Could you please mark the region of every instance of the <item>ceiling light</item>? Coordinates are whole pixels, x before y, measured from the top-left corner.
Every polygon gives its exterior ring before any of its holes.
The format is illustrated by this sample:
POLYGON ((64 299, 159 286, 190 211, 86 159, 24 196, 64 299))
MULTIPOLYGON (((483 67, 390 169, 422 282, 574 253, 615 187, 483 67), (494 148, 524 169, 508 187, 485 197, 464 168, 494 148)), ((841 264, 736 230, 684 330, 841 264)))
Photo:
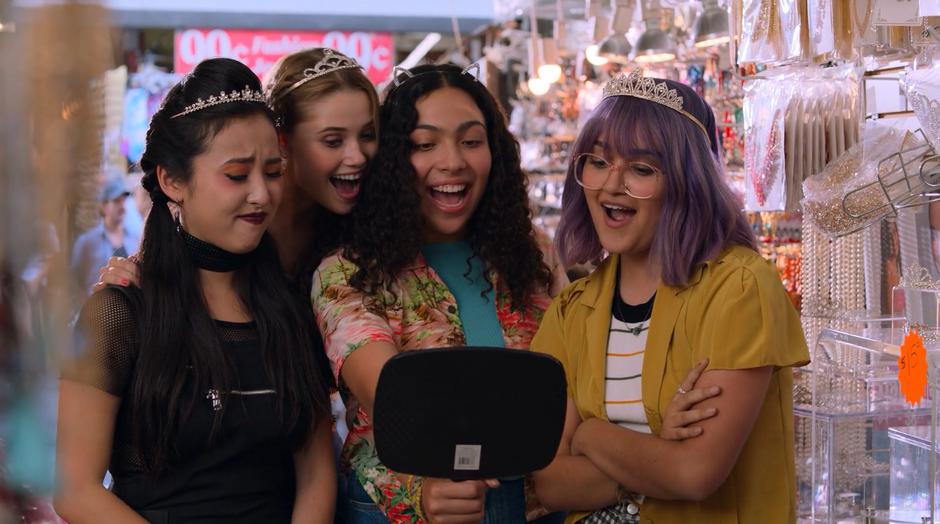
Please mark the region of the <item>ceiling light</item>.
POLYGON ((632 50, 632 46, 623 33, 613 33, 600 44, 597 55, 607 61, 623 64, 629 63, 629 56, 632 50))
POLYGON ((586 60, 593 65, 598 66, 604 65, 608 63, 608 59, 603 57, 599 56, 599 46, 595 44, 587 46, 584 52, 586 60))
POLYGON ((730 42, 729 23, 729 16, 727 11, 717 6, 717 0, 705 0, 704 4, 705 8, 703 13, 696 22, 694 34, 695 34, 695 47, 700 48, 712 47, 730 42))
POLYGON ((550 83, 543 80, 537 76, 529 78, 527 83, 530 93, 536 96, 541 96, 545 94, 549 91, 550 87, 550 83))
POLYGON ((539 65, 537 69, 537 76, 548 83, 558 82, 562 76, 562 69, 560 65, 560 59, 556 43, 552 38, 542 38, 538 40, 539 59, 539 65))
POLYGON ((664 31, 658 27, 648 27, 637 43, 637 50, 634 58, 637 62, 644 63, 651 63, 668 61, 676 59, 674 43, 670 37, 664 31))
POLYGON ((536 96, 540 96, 546 94, 550 88, 550 83, 540 77, 539 72, 542 66, 540 48, 540 43, 534 36, 528 40, 528 79, 527 84, 530 93, 536 96))
POLYGON ((644 16, 646 29, 637 42, 634 60, 640 63, 653 63, 675 60, 675 43, 671 37, 659 27, 659 20, 661 13, 659 2, 654 0, 648 5, 644 4, 644 16))
POLYGON ((561 66, 557 64, 543 64, 538 69, 538 77, 549 83, 554 83, 560 80, 563 72, 561 66))

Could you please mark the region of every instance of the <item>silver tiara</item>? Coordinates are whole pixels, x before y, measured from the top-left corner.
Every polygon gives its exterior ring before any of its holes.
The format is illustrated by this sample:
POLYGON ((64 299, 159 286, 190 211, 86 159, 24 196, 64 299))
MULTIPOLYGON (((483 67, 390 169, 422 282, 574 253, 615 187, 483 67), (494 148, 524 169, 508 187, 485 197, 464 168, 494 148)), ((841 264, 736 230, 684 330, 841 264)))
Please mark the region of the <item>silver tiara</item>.
POLYGON ((311 68, 307 68, 303 70, 303 78, 297 81, 285 90, 280 96, 285 96, 297 88, 314 79, 339 70, 348 69, 358 69, 363 67, 353 59, 329 48, 324 48, 324 57, 311 68))
POLYGON ((629 74, 620 74, 608 81, 603 90, 603 99, 615 96, 627 96, 647 100, 670 108, 688 118, 702 130, 708 139, 709 134, 704 125, 698 118, 684 109, 684 100, 675 89, 670 88, 665 81, 657 83, 655 79, 644 77, 641 69, 635 69, 629 74))
POLYGON ((230 94, 223 91, 218 95, 210 96, 206 101, 200 98, 193 104, 188 106, 181 112, 171 116, 171 119, 176 118, 216 105, 233 102, 251 102, 266 103, 266 99, 263 93, 246 87, 241 91, 232 91, 230 94))
POLYGON ((613 96, 629 96, 652 101, 679 111, 683 110, 683 99, 675 89, 671 89, 665 82, 656 83, 654 78, 645 78, 641 70, 635 69, 629 75, 623 74, 618 75, 610 80, 603 89, 603 99, 613 96))

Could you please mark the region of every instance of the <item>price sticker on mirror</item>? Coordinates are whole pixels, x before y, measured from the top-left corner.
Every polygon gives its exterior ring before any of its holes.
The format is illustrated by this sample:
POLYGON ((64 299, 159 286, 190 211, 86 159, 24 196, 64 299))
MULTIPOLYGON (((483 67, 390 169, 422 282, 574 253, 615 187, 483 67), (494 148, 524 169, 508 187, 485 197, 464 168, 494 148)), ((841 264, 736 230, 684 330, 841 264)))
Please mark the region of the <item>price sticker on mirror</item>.
POLYGON ((905 399, 910 405, 915 406, 919 404, 926 394, 928 364, 926 356, 926 349, 921 337, 916 329, 911 329, 905 337, 900 349, 900 355, 898 359, 898 377, 901 391, 905 399))
POLYGON ((480 468, 482 449, 482 445, 456 445, 455 452, 454 471, 478 471, 480 468))

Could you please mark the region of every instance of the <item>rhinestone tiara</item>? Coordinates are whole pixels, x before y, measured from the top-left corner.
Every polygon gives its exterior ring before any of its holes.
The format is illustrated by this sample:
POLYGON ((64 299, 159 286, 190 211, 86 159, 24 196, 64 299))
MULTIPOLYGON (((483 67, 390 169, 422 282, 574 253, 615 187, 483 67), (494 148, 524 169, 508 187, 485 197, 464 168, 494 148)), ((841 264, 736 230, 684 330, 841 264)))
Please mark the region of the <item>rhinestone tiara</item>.
POLYGON ((641 70, 635 69, 629 75, 623 74, 618 75, 610 80, 603 89, 603 99, 613 96, 629 96, 652 101, 679 111, 683 110, 683 99, 675 89, 671 89, 665 82, 656 83, 654 78, 644 78, 641 70))
POLYGON ((607 82, 603 89, 603 99, 615 96, 627 96, 647 100, 667 107, 674 110, 687 117, 701 129, 708 138, 708 133, 704 126, 698 118, 683 109, 684 100, 675 89, 670 88, 665 81, 657 83, 655 79, 644 77, 641 69, 635 69, 629 74, 619 74, 607 82))
POLYGON ((363 67, 354 60, 330 48, 324 48, 324 57, 311 68, 307 68, 303 70, 303 77, 285 90, 280 96, 284 96, 308 82, 314 79, 339 70, 348 69, 358 69, 363 67))
POLYGON ((195 103, 188 106, 182 111, 176 114, 171 116, 171 119, 180 117, 209 107, 225 103, 236 102, 251 102, 266 103, 266 99, 263 93, 246 87, 241 91, 233 91, 227 94, 224 90, 218 95, 214 95, 205 100, 199 98, 195 103))

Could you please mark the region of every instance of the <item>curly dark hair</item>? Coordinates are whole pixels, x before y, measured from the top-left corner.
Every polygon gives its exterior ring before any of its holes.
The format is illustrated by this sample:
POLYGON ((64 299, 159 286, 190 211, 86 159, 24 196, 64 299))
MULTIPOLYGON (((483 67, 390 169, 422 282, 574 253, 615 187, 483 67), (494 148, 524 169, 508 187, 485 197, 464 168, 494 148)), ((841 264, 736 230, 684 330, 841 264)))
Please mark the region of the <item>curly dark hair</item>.
POLYGON ((351 216, 351 235, 343 254, 360 268, 351 279, 351 284, 362 291, 371 294, 389 285, 420 253, 425 220, 420 212, 420 197, 415 188, 416 173, 410 161, 413 145, 410 137, 418 121, 417 102, 430 93, 445 86, 460 89, 473 99, 484 116, 492 163, 489 179, 480 203, 468 223, 466 238, 476 256, 508 286, 513 307, 522 307, 530 293, 549 288, 552 278, 537 242, 529 208, 526 178, 521 168, 518 144, 506 126, 506 118, 493 97, 481 83, 455 65, 423 65, 410 70, 411 76, 396 87, 390 87, 380 111, 380 140, 377 154, 362 182, 359 201, 351 216))

